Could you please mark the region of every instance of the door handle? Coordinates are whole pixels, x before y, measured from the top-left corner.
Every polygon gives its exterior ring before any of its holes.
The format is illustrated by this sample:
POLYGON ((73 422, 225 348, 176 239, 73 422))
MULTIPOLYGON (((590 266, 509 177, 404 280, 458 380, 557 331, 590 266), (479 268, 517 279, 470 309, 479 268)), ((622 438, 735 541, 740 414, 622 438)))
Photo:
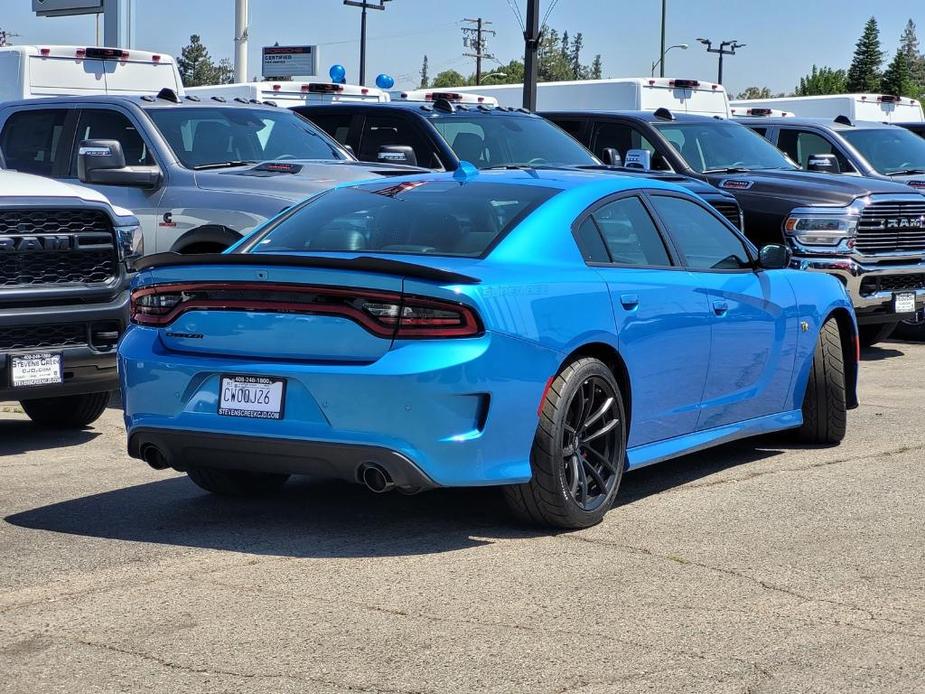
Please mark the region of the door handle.
POLYGON ((718 301, 713 301, 713 307, 714 313, 718 316, 723 316, 727 314, 728 310, 728 303, 725 301, 718 301))
POLYGON ((638 307, 639 303, 638 295, 634 294, 620 294, 620 301, 623 307, 627 310, 632 310, 638 307))

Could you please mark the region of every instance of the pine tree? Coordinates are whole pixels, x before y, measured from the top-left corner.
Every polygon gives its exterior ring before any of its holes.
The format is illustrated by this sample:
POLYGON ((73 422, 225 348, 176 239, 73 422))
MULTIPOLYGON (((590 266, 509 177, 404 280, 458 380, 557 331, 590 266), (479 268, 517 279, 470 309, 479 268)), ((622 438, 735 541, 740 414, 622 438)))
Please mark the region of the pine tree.
POLYGON ((795 96, 808 96, 836 94, 847 92, 847 76, 845 71, 841 69, 835 69, 825 66, 818 68, 814 64, 810 74, 802 78, 799 85, 795 91, 795 96))
POLYGON ((425 88, 430 87, 428 58, 426 54, 424 54, 422 66, 420 72, 420 79, 419 88, 425 88))
POLYGON ((912 94, 916 91, 906 53, 901 48, 897 50, 894 58, 883 75, 880 91, 885 94, 901 96, 908 96, 912 94))
POLYGON ((572 75, 572 79, 586 79, 588 70, 581 64, 580 55, 583 45, 583 37, 580 31, 575 36, 569 58, 572 75))
POLYGON ((177 58, 177 67, 180 73, 184 86, 188 87, 228 83, 233 80, 233 70, 226 58, 217 65, 213 62, 199 35, 193 33, 190 37, 190 43, 181 49, 181 56, 177 58))
POLYGON ((914 86, 913 95, 921 94, 925 89, 925 58, 920 51, 917 37, 916 26, 913 20, 909 19, 901 37, 901 50, 905 53, 914 86))
POLYGON ((600 54, 596 54, 592 62, 590 69, 589 75, 589 79, 602 79, 603 75, 602 62, 600 54))
POLYGON ((855 93, 870 93, 875 92, 879 89, 881 81, 881 67, 884 56, 880 42, 878 25, 875 17, 871 17, 867 22, 862 35, 857 43, 853 59, 847 74, 847 91, 855 93))

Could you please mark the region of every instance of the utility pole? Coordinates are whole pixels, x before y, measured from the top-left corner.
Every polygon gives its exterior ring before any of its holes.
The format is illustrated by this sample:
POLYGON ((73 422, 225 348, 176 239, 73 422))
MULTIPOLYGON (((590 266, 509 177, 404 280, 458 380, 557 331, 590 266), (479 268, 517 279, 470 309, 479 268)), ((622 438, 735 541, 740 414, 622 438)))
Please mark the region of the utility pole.
POLYGON ((661 21, 661 33, 660 68, 660 77, 665 77, 665 64, 666 44, 666 24, 667 0, 662 0, 661 21))
POLYGON ((718 76, 717 83, 722 85, 723 81, 723 77, 724 55, 736 55, 736 48, 741 48, 747 45, 743 43, 740 43, 736 40, 730 40, 721 42, 719 48, 712 48, 712 41, 708 39, 698 38, 697 40, 705 46, 708 53, 715 53, 719 55, 718 64, 718 76))
POLYGON ((526 23, 524 34, 525 43, 523 107, 532 111, 536 111, 537 95, 538 65, 538 50, 541 38, 540 23, 540 0, 527 0, 526 23))
POLYGON ((248 0, 236 0, 235 25, 235 34, 234 39, 235 49, 234 72, 234 81, 240 83, 247 81, 247 53, 248 31, 248 0))
POLYGON ((464 19, 463 21, 475 26, 462 27, 464 38, 464 46, 468 47, 474 51, 474 53, 463 53, 468 57, 474 57, 476 60, 476 68, 475 79, 476 85, 481 85, 482 69, 482 58, 494 59, 494 55, 486 51, 487 45, 487 41, 482 35, 489 35, 494 36, 497 32, 483 28, 492 24, 492 22, 484 20, 480 17, 476 19, 464 19))
POLYGON ((359 80, 359 85, 365 85, 366 49, 366 41, 367 9, 385 11, 385 3, 392 0, 343 0, 344 5, 361 8, 361 26, 360 49, 359 80))

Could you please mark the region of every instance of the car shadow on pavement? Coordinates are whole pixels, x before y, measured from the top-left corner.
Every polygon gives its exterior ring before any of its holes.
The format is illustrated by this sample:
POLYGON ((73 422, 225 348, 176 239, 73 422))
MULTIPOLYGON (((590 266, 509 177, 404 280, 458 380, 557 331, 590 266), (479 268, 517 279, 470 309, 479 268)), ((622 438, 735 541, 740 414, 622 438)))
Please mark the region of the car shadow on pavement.
POLYGON ((4 456, 82 445, 100 436, 101 432, 92 429, 63 431, 38 426, 26 419, 0 419, 0 466, 4 456))
POLYGON ((903 343, 890 343, 888 344, 880 344, 862 349, 861 354, 861 361, 878 361, 905 356, 906 353, 896 347, 900 347, 903 343))
MULTIPOLYGON (((519 526, 509 513, 497 488, 442 489, 413 496, 397 494, 374 495, 358 485, 293 478, 277 495, 254 499, 219 498, 201 491, 183 476, 73 499, 8 516, 5 520, 18 527, 102 538, 224 550, 261 555, 324 558, 343 558, 433 554, 479 546, 503 539, 528 538, 549 535, 551 530, 519 526)), ((757 442, 731 444, 625 475, 617 505, 632 504, 671 488, 738 466, 776 455, 779 451, 760 438, 757 442)))

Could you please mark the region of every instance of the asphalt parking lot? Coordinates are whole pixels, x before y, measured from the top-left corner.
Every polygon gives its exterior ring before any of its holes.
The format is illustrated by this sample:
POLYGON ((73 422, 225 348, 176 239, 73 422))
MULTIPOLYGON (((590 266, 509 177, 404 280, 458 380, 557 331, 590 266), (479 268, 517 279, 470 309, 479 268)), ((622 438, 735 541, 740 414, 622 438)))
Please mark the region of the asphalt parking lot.
POLYGON ((618 505, 597 528, 553 535, 512 525, 499 494, 491 490, 442 491, 416 496, 375 496, 358 487, 297 481, 269 500, 233 501, 208 496, 179 474, 156 472, 126 457, 120 412, 111 408, 94 429, 63 435, 39 430, 7 406, 0 416, 0 692, 582 692, 925 692, 925 346, 893 342, 864 353, 861 408, 850 414, 848 438, 840 448, 800 449, 781 436, 735 444, 630 474, 625 478, 618 505))

